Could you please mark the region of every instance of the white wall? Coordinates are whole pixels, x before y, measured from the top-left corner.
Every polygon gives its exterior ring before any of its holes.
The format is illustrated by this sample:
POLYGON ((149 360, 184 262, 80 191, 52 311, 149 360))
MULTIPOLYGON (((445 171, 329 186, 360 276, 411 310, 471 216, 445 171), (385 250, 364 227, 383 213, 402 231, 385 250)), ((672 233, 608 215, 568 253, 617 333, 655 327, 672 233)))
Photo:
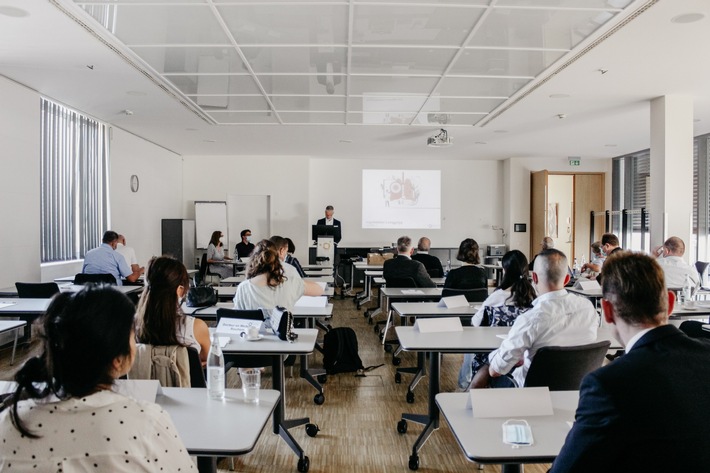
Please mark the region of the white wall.
POLYGON ((2 186, 0 186, 0 269, 0 287, 13 286, 16 281, 25 281, 32 282, 40 280, 40 182, 39 174, 40 136, 40 99, 38 94, 0 76, 0 142, 2 146, 0 153, 0 166, 3 170, 2 186))
POLYGON ((183 218, 182 193, 182 160, 180 156, 113 126, 111 146, 111 174, 110 178, 111 220, 112 230, 125 235, 128 245, 134 248, 140 265, 144 266, 150 257, 161 254, 161 218, 183 218), (130 188, 130 178, 133 174, 138 175, 140 184, 138 192, 133 193, 130 188))
POLYGON ((501 242, 501 232, 492 230, 491 225, 503 225, 503 210, 502 189, 503 163, 496 161, 452 161, 440 160, 429 162, 414 160, 401 160, 393 161, 362 159, 311 159, 310 164, 310 179, 309 224, 323 217, 325 206, 331 204, 335 207, 335 218, 341 220, 343 227, 342 246, 369 246, 376 247, 395 242, 399 236, 408 235, 415 241, 423 235, 431 238, 433 247, 458 247, 462 239, 472 237, 481 245, 501 242), (362 229, 362 169, 393 169, 440 170, 442 182, 441 210, 442 226, 440 230, 408 229, 400 230, 362 229))
POLYGON ((583 160, 579 167, 570 167, 566 158, 511 158, 504 161, 503 191, 504 209, 504 225, 508 236, 506 240, 509 248, 518 249, 526 255, 530 254, 530 173, 542 170, 576 173, 583 172, 605 172, 605 205, 606 209, 611 209, 611 177, 612 167, 610 159, 596 160, 583 160), (526 233, 513 233, 514 223, 526 223, 526 233))
MULTIPOLYGON (((308 231, 309 226, 308 211, 309 182, 308 157, 259 157, 255 158, 228 156, 185 156, 183 160, 183 211, 186 218, 194 218, 194 200, 228 200, 228 195, 270 195, 271 217, 271 233, 292 238, 297 249, 296 256, 303 262, 308 261, 308 231)), ((230 252, 239 240, 239 231, 252 225, 248 222, 236 222, 236 228, 229 228, 230 252)), ((256 242, 272 235, 260 235, 253 233, 251 241, 256 242)))

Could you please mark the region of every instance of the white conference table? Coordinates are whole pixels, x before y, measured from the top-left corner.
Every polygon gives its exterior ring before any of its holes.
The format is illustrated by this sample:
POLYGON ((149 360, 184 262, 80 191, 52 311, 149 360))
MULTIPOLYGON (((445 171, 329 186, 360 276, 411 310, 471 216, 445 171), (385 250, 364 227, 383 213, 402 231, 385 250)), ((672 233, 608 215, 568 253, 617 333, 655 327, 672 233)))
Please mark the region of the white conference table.
MULTIPOLYGON (((75 285, 71 282, 66 282, 57 284, 60 292, 77 292, 85 287, 82 285, 75 285)), ((144 286, 122 286, 114 285, 115 289, 124 294, 129 294, 142 291, 144 286)), ((18 293, 16 287, 13 286, 0 289, 0 297, 18 297, 18 293)))
POLYGON ((386 338, 392 317, 391 309, 391 305, 394 301, 409 302, 439 301, 442 293, 442 288, 437 287, 433 288, 394 288, 386 286, 380 289, 380 299, 381 297, 380 309, 370 315, 368 322, 371 322, 372 318, 377 314, 379 310, 384 310, 387 317, 384 330, 381 337, 382 344, 391 343, 386 338))
MULTIPOLYGON (((506 336, 511 327, 465 327, 459 332, 449 332, 421 333, 413 327, 406 327, 400 326, 395 328, 401 345, 405 351, 424 352, 429 354, 429 370, 428 415, 402 413, 402 417, 397 426, 398 431, 402 433, 407 432, 407 420, 425 425, 424 429, 414 444, 410 458, 410 465, 419 463, 418 452, 432 433, 439 428, 439 409, 435 401, 436 396, 440 390, 440 369, 442 353, 457 353, 488 352, 498 348, 502 340, 501 336, 506 336)), ((622 348, 621 344, 613 338, 611 330, 601 327, 597 334, 597 342, 607 340, 611 342, 610 350, 622 348)))
POLYGON ((32 322, 44 313, 52 300, 48 298, 37 299, 21 298, 4 298, 0 300, 0 317, 7 318, 18 318, 27 323, 28 326, 21 340, 22 342, 29 340, 31 335, 31 330, 30 326, 32 322))
POLYGON ((520 463, 551 463, 559 453, 570 429, 568 422, 574 421, 579 395, 579 391, 550 391, 554 415, 521 417, 530 424, 534 440, 533 445, 515 448, 502 442, 502 424, 509 418, 474 418, 472 408, 466 408, 470 393, 441 393, 436 395, 436 403, 447 421, 465 456, 470 460, 482 464, 502 464, 504 473, 521 472, 520 463))
POLYGON ((0 320, 0 333, 6 333, 4 332, 14 331, 14 338, 11 362, 10 364, 13 366, 16 352, 17 341, 18 342, 19 329, 27 325, 27 322, 23 320, 0 320))
POLYGON ((240 339, 230 338, 230 342, 222 349, 224 354, 247 355, 257 355, 270 356, 272 361, 273 388, 279 391, 281 396, 274 410, 273 417, 273 432, 280 435, 289 446, 299 457, 298 471, 308 471, 309 460, 302 448, 289 432, 290 428, 306 424, 306 431, 309 436, 315 436, 318 429, 314 424, 310 424, 310 418, 285 419, 285 392, 284 361, 288 355, 306 356, 314 351, 318 331, 314 329, 294 329, 299 337, 292 343, 281 340, 273 334, 266 334, 259 341, 251 342, 240 339))
MULTIPOLYGON (((235 295, 237 290, 237 286, 217 286, 215 288, 217 292, 218 299, 221 300, 229 299, 229 300, 233 299, 235 295)), ((334 288, 331 286, 327 286, 324 290, 323 296, 329 297, 333 297, 334 293, 334 288)))

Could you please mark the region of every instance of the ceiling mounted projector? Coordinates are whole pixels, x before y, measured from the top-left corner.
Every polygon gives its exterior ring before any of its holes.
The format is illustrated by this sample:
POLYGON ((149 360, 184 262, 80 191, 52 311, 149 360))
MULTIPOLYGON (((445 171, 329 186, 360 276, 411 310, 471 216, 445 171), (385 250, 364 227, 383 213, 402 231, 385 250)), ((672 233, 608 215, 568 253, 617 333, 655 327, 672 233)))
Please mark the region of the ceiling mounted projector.
POLYGON ((452 143, 451 139, 448 135, 447 131, 442 128, 440 132, 431 137, 427 138, 427 146, 434 147, 443 147, 450 146, 452 143))

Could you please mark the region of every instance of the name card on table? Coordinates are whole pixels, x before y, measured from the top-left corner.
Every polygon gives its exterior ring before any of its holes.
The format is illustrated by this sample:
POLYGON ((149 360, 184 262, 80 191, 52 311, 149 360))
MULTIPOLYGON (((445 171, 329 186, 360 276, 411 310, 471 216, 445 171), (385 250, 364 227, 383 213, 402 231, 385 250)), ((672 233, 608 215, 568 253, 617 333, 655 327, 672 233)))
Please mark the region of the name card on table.
POLYGON ((531 388, 489 389, 471 389, 467 408, 472 408, 474 418, 509 418, 535 416, 552 415, 553 411, 550 394, 548 387, 535 387, 531 388))
POLYGON ((592 279, 593 280, 586 280, 580 279, 573 285, 577 289, 587 291, 593 290, 597 290, 601 288, 599 284, 596 280, 592 279))
POLYGON ((464 295, 458 295, 454 296, 445 297, 441 298, 438 304, 438 307, 455 308, 468 307, 469 303, 464 295))
POLYGON ((215 330, 215 334, 232 335, 239 337, 248 332, 249 327, 256 326, 260 332, 263 322, 264 321, 245 319, 222 317, 220 320, 215 330))
POLYGON ((327 296, 303 296, 293 305, 296 307, 301 307, 322 308, 326 307, 327 303, 327 296))
POLYGON ((452 332, 460 332, 464 330, 458 317, 448 317, 446 318, 418 318, 415 323, 414 328, 421 333, 452 332))

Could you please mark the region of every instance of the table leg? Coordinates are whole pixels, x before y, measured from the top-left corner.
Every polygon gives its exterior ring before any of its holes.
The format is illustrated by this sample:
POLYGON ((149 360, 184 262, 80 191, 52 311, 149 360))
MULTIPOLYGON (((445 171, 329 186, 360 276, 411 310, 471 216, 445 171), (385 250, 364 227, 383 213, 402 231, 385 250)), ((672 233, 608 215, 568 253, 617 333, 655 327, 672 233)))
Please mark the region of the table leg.
POLYGON ((440 411, 435 401, 435 397, 438 393, 440 388, 440 368, 441 354, 437 352, 429 352, 430 360, 430 377, 428 407, 428 415, 403 414, 402 419, 398 425, 398 430, 402 433, 406 432, 406 421, 409 420, 419 423, 426 423, 423 432, 420 434, 412 448, 412 453, 409 459, 409 468, 416 471, 419 467, 419 459, 418 452, 433 432, 439 428, 439 421, 440 411))
POLYGON ((523 473, 523 466, 520 464, 503 464, 502 467, 502 473, 523 473))
POLYGON ((197 468, 199 473, 217 473, 217 457, 199 456, 197 458, 197 468))
MULTIPOLYGON (((325 376, 327 372, 323 369, 309 369, 308 355, 302 355, 300 358, 300 377, 304 379, 316 389, 318 393, 314 398, 314 403, 320 405, 324 403, 325 398, 324 398, 322 385, 313 376, 325 376)), ((308 328, 313 328, 314 324, 314 318, 309 316, 306 320, 308 328)))
MULTIPOLYGON (((23 327, 19 327, 17 328, 16 328, 14 332, 15 332, 13 348, 11 360, 11 365, 15 364, 14 363, 18 339, 19 329, 23 327)), ((31 331, 31 327, 28 325, 25 326, 31 331)))

